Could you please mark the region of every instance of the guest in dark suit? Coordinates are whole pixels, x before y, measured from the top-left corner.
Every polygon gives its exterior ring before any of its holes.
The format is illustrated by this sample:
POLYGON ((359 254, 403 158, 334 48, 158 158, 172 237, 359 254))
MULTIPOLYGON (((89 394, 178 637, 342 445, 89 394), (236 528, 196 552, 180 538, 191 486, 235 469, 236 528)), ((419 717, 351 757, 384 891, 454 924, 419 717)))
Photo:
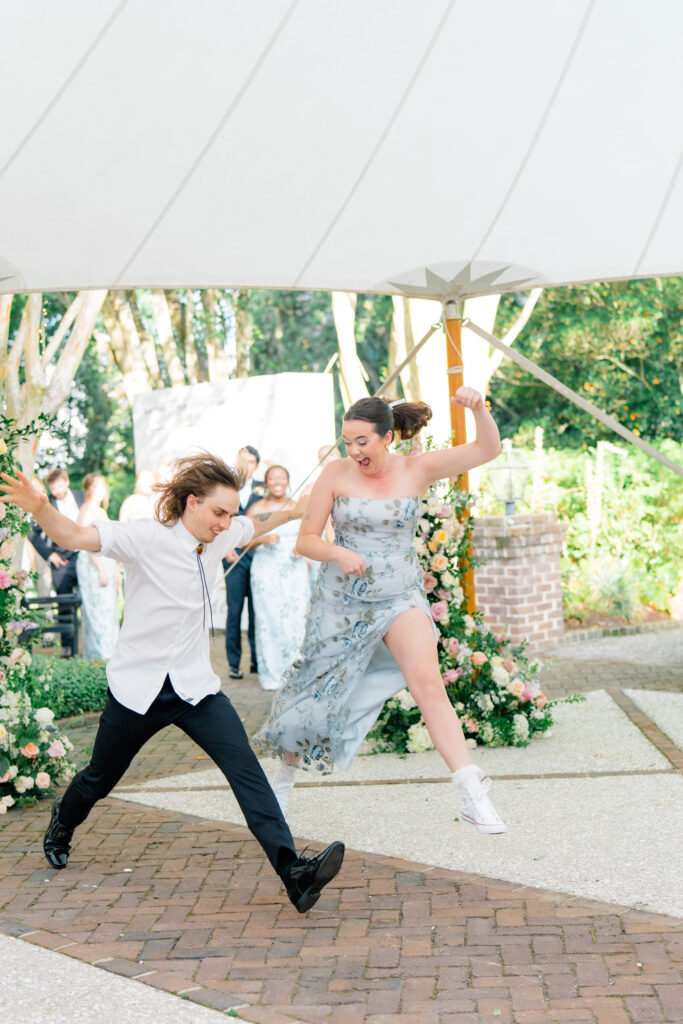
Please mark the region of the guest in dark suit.
MULTIPOLYGON (((76 565, 78 552, 65 549, 51 541, 36 523, 29 537, 30 542, 42 557, 50 564, 53 587, 57 595, 71 594, 77 587, 76 565)), ((76 523, 78 516, 79 508, 83 504, 84 496, 81 490, 72 491, 69 486, 69 478, 67 473, 61 466, 51 470, 46 474, 45 482, 49 491, 48 501, 59 512, 76 523)), ((62 641, 62 656, 72 656, 74 651, 74 633, 68 629, 61 633, 62 641)), ((58 612, 58 621, 65 627, 70 626, 72 620, 69 610, 58 612)))
MULTIPOLYGON (((227 616, 226 627, 226 650, 230 678, 237 679, 244 677, 240 667, 242 647, 241 640, 241 620, 245 599, 248 605, 248 638, 251 654, 251 673, 257 673, 254 612, 250 580, 253 551, 248 550, 240 559, 243 550, 238 548, 230 552, 223 561, 224 572, 231 570, 226 577, 227 616)), ((239 515, 245 515, 250 506, 262 498, 265 492, 264 484, 254 478, 260 459, 257 449, 249 444, 239 450, 237 457, 237 464, 246 482, 239 492, 239 515)))

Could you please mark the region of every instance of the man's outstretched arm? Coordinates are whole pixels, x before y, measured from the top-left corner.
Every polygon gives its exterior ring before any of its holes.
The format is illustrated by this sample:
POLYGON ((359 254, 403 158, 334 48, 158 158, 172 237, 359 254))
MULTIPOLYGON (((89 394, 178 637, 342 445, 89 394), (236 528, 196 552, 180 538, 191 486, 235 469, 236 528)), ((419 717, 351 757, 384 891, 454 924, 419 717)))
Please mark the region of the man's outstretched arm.
POLYGON ((101 545, 99 533, 94 526, 83 527, 61 514, 49 504, 46 496, 35 490, 29 479, 22 472, 17 472, 17 477, 12 477, 5 473, 0 474, 0 500, 15 504, 32 516, 45 533, 59 546, 68 550, 83 550, 93 552, 99 552, 101 545))
POLYGON ((301 496, 295 505, 281 511, 265 512, 254 514, 247 512, 248 517, 252 519, 254 523, 254 539, 259 537, 291 521, 301 519, 304 513, 308 499, 307 496, 301 496))

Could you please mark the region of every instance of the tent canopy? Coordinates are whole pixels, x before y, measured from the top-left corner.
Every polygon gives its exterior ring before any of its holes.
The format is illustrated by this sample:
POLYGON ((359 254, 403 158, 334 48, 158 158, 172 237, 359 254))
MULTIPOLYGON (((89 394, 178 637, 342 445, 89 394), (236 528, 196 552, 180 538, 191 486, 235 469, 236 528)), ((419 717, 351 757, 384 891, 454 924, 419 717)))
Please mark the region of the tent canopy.
POLYGON ((26 0, 3 6, 2 125, 0 136, 0 290, 7 292, 112 287, 229 286, 400 292, 443 298, 589 280, 674 274, 683 271, 683 185, 680 181, 683 5, 669 0, 581 0, 563 4, 540 0, 308 0, 61 0, 26 0))

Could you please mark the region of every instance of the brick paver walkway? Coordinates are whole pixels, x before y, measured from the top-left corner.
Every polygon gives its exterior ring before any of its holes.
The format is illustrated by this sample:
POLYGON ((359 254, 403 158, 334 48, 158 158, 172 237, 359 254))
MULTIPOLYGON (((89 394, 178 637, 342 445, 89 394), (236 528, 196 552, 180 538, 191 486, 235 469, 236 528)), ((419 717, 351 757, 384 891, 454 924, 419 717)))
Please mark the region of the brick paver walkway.
MULTIPOLYGON (((0 845, 0 930, 258 1024, 399 1024, 539 1024, 583 1022, 622 1024, 683 1020, 683 938, 680 921, 460 873, 349 851, 341 874, 306 917, 296 914, 247 829, 111 799, 101 802, 79 831, 67 871, 47 869, 40 846, 49 806, 13 810, 3 821, 0 845)), ((207 760, 179 731, 170 729, 156 737, 134 762, 126 783, 208 768, 207 760)), ((251 677, 229 689, 251 733, 271 699, 251 677)), ((95 726, 88 724, 69 733, 82 752, 91 744, 95 726)))

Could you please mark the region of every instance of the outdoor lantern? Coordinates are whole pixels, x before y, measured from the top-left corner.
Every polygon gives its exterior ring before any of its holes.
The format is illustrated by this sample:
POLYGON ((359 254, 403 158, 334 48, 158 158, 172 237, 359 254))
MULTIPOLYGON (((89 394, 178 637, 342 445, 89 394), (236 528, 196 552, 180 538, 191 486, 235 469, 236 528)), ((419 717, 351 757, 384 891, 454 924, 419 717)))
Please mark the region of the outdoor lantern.
POLYGON ((522 499, 531 470, 520 452, 513 450, 511 439, 504 439, 502 443, 503 453, 487 467, 487 471, 495 497, 499 501, 505 503, 505 515, 513 515, 516 511, 516 503, 522 499))

